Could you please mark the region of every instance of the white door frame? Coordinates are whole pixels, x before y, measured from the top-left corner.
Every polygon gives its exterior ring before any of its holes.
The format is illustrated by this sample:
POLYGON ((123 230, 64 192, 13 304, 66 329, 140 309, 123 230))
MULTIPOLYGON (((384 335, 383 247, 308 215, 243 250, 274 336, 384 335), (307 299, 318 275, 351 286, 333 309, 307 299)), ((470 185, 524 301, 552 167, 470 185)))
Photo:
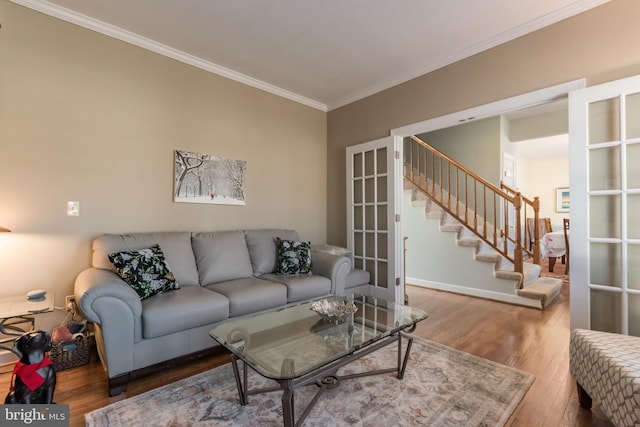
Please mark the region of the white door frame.
POLYGON ((472 108, 397 128, 391 130, 391 135, 398 136, 403 138, 409 136, 437 130, 461 124, 465 122, 478 120, 504 114, 509 112, 550 102, 566 96, 572 91, 584 88, 587 85, 585 79, 579 79, 557 85, 472 108))
MULTIPOLYGON (((399 149, 401 160, 403 155, 403 139, 408 136, 420 134, 457 125, 473 120, 478 120, 503 114, 520 109, 548 103, 566 97, 571 92, 586 87, 586 79, 579 79, 557 85, 468 109, 397 128, 391 130, 390 134, 394 139, 394 143, 399 149)), ((404 262, 400 262, 405 255, 403 249, 403 231, 398 220, 396 238, 396 254, 401 254, 396 263, 402 273, 399 276, 402 284, 400 288, 404 289, 404 262)), ((397 213, 401 215, 403 181, 402 176, 402 163, 396 172, 400 176, 396 181, 396 196, 400 197, 397 213)), ((395 301, 402 301, 400 298, 395 301)))

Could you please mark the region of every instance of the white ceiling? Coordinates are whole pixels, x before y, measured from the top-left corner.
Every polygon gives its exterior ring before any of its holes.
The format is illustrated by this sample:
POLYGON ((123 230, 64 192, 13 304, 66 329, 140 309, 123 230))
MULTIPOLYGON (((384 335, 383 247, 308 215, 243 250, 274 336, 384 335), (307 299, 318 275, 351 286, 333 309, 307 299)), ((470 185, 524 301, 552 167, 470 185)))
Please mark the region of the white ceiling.
POLYGON ((569 141, 568 134, 561 134, 563 135, 558 135, 517 142, 517 154, 531 161, 546 160, 552 158, 568 158, 569 146, 569 141))
POLYGON ((16 3, 83 26, 213 72, 325 111, 342 106, 602 4, 610 0, 268 0, 10 0, 16 3))

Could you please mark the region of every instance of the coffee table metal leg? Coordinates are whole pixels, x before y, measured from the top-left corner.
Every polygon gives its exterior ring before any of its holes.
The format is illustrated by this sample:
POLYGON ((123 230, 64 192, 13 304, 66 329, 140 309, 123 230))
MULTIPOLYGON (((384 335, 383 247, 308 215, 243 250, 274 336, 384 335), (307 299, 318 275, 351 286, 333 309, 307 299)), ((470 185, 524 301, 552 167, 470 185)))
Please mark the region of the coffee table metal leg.
POLYGON ((244 406, 247 404, 247 397, 246 393, 247 381, 247 371, 246 366, 243 366, 244 370, 244 385, 242 382, 239 371, 237 360, 238 360, 236 356, 232 354, 231 356, 232 364, 233 369, 239 396, 240 404, 244 406))
MULTIPOLYGON (((408 336, 407 339, 408 341, 402 365, 402 367, 399 371, 398 376, 399 379, 403 379, 406 368, 408 361, 409 356, 413 341, 413 337, 408 336)), ((398 353, 399 360, 400 362, 401 349, 400 351, 400 347, 398 353)), ((399 338, 399 346, 401 340, 399 338)))
POLYGON ((281 381, 281 385, 283 389, 282 402, 284 425, 286 427, 294 427, 294 387, 295 387, 293 379, 281 381))

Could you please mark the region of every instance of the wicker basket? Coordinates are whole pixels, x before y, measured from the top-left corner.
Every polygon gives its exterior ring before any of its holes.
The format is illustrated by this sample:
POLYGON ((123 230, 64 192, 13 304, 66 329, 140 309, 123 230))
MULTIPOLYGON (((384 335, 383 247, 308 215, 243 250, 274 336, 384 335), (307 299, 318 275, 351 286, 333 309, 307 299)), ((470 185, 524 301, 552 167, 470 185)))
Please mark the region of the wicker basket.
POLYGON ((59 343, 53 346, 49 354, 50 359, 55 367, 56 371, 62 370, 84 365, 89 362, 89 344, 86 336, 78 336, 75 340, 59 343))

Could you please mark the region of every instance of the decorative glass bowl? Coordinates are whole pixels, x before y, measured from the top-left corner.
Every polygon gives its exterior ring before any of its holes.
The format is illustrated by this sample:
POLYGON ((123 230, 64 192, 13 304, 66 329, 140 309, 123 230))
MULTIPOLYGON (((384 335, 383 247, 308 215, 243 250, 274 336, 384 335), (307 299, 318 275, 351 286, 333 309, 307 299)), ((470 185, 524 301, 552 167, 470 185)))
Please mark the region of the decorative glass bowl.
POLYGON ((312 303, 310 308, 321 316, 326 321, 337 324, 342 322, 350 315, 357 311, 357 306, 352 302, 337 300, 323 299, 312 303))

